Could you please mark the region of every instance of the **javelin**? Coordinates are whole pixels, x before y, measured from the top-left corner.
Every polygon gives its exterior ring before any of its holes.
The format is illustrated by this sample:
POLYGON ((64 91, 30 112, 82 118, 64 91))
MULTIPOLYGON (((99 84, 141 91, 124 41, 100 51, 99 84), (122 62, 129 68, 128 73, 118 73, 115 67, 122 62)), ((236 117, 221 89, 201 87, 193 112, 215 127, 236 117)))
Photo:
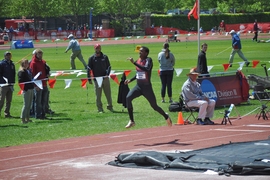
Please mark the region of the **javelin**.
POLYGON ((226 51, 230 48, 231 48, 231 46, 229 47, 224 50, 220 52, 215 55, 216 56, 226 51))
POLYGON ((17 64, 21 62, 21 61, 33 53, 31 51, 29 54, 25 56, 20 60, 17 62, 15 63, 17 64))

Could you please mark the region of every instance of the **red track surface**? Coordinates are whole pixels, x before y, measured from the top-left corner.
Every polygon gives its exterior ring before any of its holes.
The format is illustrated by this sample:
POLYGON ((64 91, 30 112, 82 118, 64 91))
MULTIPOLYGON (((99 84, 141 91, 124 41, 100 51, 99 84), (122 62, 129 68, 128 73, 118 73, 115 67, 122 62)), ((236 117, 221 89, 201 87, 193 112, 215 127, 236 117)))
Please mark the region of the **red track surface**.
MULTIPOLYGON (((109 161, 113 161, 119 153, 130 152, 135 152, 145 150, 166 151, 175 152, 173 151, 192 150, 215 146, 232 142, 241 142, 267 139, 270 134, 270 120, 259 120, 254 115, 244 117, 238 120, 231 120, 234 125, 220 125, 221 120, 215 120, 217 125, 208 126, 190 125, 176 125, 171 128, 165 126, 150 129, 132 130, 122 132, 90 136, 53 141, 10 147, 4 148, 0 148, 0 179, 76 179, 106 180, 123 179, 177 179, 224 179, 229 177, 214 175, 209 175, 195 172, 175 171, 170 171, 122 168, 106 165, 109 161)), ((138 44, 154 42, 164 42, 166 38, 154 39, 122 40, 114 40, 99 42, 100 44, 125 43, 134 43, 138 44)), ((231 179, 269 179, 269 176, 232 176, 231 179)), ((89 41, 80 43, 83 45, 91 45, 98 42, 89 41)), ((54 42, 46 44, 40 44, 40 48, 48 45, 55 46, 54 42)), ((60 45, 66 46, 67 42, 60 45)))
MULTIPOLYGON (((106 39, 99 39, 96 41, 90 41, 86 39, 81 41, 80 44, 82 46, 86 46, 93 45, 97 43, 102 44, 100 45, 117 44, 130 44, 141 45, 139 44, 158 42, 164 43, 167 39, 167 35, 165 35, 158 38, 156 37, 158 36, 147 36, 145 39, 142 35, 142 37, 135 36, 137 37, 131 37, 129 38, 125 37, 125 39, 119 38, 111 38, 110 40, 106 39)), ((51 40, 49 40, 44 43, 34 43, 34 47, 36 48, 51 47, 60 47, 67 46, 69 41, 64 42, 60 42, 56 41, 55 42, 51 42, 51 40)), ((209 39, 213 40, 224 39, 231 39, 230 35, 227 36, 223 35, 213 35, 215 36, 207 35, 203 35, 199 38, 202 40, 206 40, 209 39)), ((181 35, 177 38, 180 39, 182 43, 190 41, 194 41, 197 40, 197 35, 193 34, 189 36, 185 35, 181 35)), ((7 45, 1 45, 0 48, 2 50, 6 50, 10 49, 10 45, 6 44, 7 45)), ((250 36, 251 39, 251 35, 246 35, 250 36)), ((176 42, 171 42, 174 43, 176 42)))
MULTIPOLYGON (((199 125, 175 125, 171 128, 165 126, 150 129, 132 130, 122 132, 83 137, 59 140, 19 146, 3 148, 0 149, 0 179, 103 179, 165 179, 163 178, 175 179, 183 176, 187 179, 203 179, 210 178, 218 179, 223 178, 217 175, 210 175, 180 171, 170 171, 122 168, 106 165, 110 161, 114 160, 119 153, 128 152, 135 152, 145 150, 164 151, 168 151, 172 152, 177 151, 199 149, 234 142, 241 142, 267 139, 270 134, 270 120, 257 119, 255 116, 248 116, 237 120, 231 120, 234 125, 220 125, 221 120, 216 120, 216 125, 201 126, 199 125)), ((266 176, 245 176, 244 179, 270 179, 266 176)), ((236 179, 241 178, 238 176, 230 177, 236 179)))

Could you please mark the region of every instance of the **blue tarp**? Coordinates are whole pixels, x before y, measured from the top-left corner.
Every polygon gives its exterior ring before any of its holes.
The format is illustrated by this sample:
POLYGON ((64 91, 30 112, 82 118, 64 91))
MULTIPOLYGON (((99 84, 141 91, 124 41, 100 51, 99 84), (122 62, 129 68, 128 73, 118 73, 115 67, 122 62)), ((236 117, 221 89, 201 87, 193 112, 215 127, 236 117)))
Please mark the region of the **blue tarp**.
POLYGON ((218 172, 221 176, 222 174, 247 175, 270 175, 270 138, 269 140, 255 141, 250 142, 234 143, 227 144, 209 148, 196 150, 187 152, 173 153, 160 152, 152 151, 144 151, 133 153, 123 153, 118 155, 115 160, 108 163, 110 165, 121 167, 138 168, 156 169, 169 170, 184 170, 201 171, 212 170, 218 172))

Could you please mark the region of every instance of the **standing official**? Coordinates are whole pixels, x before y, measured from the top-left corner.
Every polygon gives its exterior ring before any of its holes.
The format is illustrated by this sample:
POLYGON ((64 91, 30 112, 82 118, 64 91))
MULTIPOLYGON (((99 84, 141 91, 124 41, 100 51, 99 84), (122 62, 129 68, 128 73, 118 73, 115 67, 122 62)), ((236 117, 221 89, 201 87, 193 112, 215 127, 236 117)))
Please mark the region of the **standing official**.
POLYGON ((201 51, 199 55, 198 56, 197 68, 197 72, 200 74, 199 77, 209 77, 209 75, 207 63, 206 53, 208 46, 206 43, 203 43, 201 46, 201 51))
POLYGON ((102 90, 104 91, 107 101, 107 109, 112 112, 114 111, 113 109, 111 93, 110 81, 109 77, 111 69, 110 61, 109 60, 108 56, 102 53, 101 50, 101 46, 98 44, 94 45, 95 53, 89 58, 88 63, 88 78, 90 84, 92 84, 92 80, 90 79, 94 78, 94 82, 96 98, 96 104, 99 113, 104 113, 102 101, 101 100, 102 90), (102 82, 100 86, 99 86, 98 82, 99 78, 102 78, 102 82), (93 73, 91 74, 95 77, 91 77, 91 75, 90 71, 93 73))
POLYGON ((254 36, 252 40, 254 41, 254 39, 257 43, 258 33, 258 29, 259 31, 258 27, 257 20, 256 18, 253 26, 253 28, 254 36))
POLYGON ((78 41, 75 39, 74 38, 73 34, 70 34, 68 37, 70 40, 69 44, 65 51, 66 54, 70 49, 72 49, 72 53, 70 57, 71 69, 76 69, 75 62, 75 58, 77 57, 83 64, 85 69, 87 69, 87 65, 84 60, 82 55, 80 46, 78 41))
POLYGON ((234 30, 231 30, 230 33, 232 37, 232 51, 230 55, 229 62, 231 68, 232 66, 232 65, 234 57, 235 54, 238 53, 239 57, 243 59, 244 60, 247 67, 248 67, 250 63, 247 59, 242 52, 242 50, 240 49, 242 49, 240 37, 238 35, 234 30))
POLYGON ((4 54, 4 58, 0 63, 0 114, 4 105, 5 99, 6 101, 4 113, 5 114, 5 118, 12 118, 12 116, 10 114, 10 110, 12 99, 14 89, 13 85, 14 87, 16 73, 15 66, 12 60, 11 61, 12 56, 11 52, 7 51, 4 54))

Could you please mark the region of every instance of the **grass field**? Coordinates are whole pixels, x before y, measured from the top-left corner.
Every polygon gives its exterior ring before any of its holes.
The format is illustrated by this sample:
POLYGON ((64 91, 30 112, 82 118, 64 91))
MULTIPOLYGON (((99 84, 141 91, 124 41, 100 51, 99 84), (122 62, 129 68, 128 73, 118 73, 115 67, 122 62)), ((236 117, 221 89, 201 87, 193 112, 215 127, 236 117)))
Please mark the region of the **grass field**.
MULTIPOLYGON (((113 80, 111 83, 115 114, 105 110, 105 114, 98 114, 95 104, 95 96, 93 86, 88 84, 86 88, 82 88, 80 78, 86 77, 86 74, 76 77, 76 73, 66 76, 58 76, 54 89, 50 89, 50 106, 56 113, 50 117, 50 120, 38 120, 32 119, 34 123, 22 124, 20 118, 19 119, 23 101, 22 97, 17 95, 19 91, 19 86, 15 86, 11 111, 11 115, 17 118, 8 119, 0 118, 0 147, 11 146, 59 139, 121 131, 126 131, 125 126, 129 119, 128 117, 127 110, 123 108, 121 104, 117 104, 118 86, 113 80), (73 80, 70 88, 65 89, 64 79, 71 79, 73 80)), ((192 42, 170 43, 170 49, 176 58, 176 63, 175 68, 183 68, 184 70, 179 77, 174 76, 173 85, 173 99, 177 102, 183 82, 187 79, 186 74, 190 68, 196 66, 197 60, 197 42, 192 42)), ((256 43, 251 41, 252 38, 242 37, 243 52, 249 61, 256 60, 261 61, 256 68, 248 67, 244 67, 242 71, 245 75, 254 74, 265 76, 265 72, 261 64, 265 63, 269 69, 270 47, 270 43, 256 43)), ((102 51, 109 56, 112 68, 116 72, 123 72, 123 70, 132 70, 128 78, 132 77, 135 73, 135 66, 125 59, 128 57, 138 58, 138 53, 134 52, 136 44, 102 45, 102 51)), ((134 129, 147 128, 166 125, 163 117, 153 110, 151 108, 146 100, 142 97, 133 100, 134 108, 134 115, 136 123, 134 129)), ((208 62, 208 66, 214 66, 211 73, 224 71, 222 64, 228 63, 230 51, 231 40, 206 40, 208 47, 207 56, 208 62)), ((62 47, 55 45, 55 47, 43 48, 44 53, 43 57, 51 67, 52 72, 63 70, 69 71, 70 65, 69 60, 70 52, 64 53, 66 47, 62 47)), ((153 43, 149 44, 142 44, 150 48, 150 52, 149 56, 153 58, 154 64, 152 76, 152 82, 158 103, 164 110, 168 112, 169 103, 161 103, 160 91, 161 85, 158 73, 158 66, 157 55, 160 51, 162 47, 162 43, 153 43)), ((241 115, 248 113, 258 107, 261 103, 256 100, 252 100, 247 103, 237 105, 237 109, 241 115)), ((21 49, 19 50, 12 50, 13 60, 15 63, 33 51, 33 49, 21 49)), ((82 51, 86 62, 89 56, 93 54, 93 46, 82 46, 82 51)), ((234 61, 233 67, 228 70, 235 73, 239 66, 238 63, 243 61, 236 55, 234 61)), ((216 109, 213 120, 222 118, 224 114, 218 113, 229 107, 220 107, 216 109)), ((177 123, 177 113, 169 113, 174 123, 177 123)), ((76 60, 77 69, 82 69, 83 67, 79 60, 76 60)), ((106 109, 106 101, 103 94, 104 109, 106 109)), ((128 86, 131 88, 135 85, 135 81, 128 86)), ((120 82, 121 77, 119 74, 118 78, 120 82)), ((1 50, 2 55, 5 50, 1 50)), ((17 63, 17 70, 19 66, 17 63)))

